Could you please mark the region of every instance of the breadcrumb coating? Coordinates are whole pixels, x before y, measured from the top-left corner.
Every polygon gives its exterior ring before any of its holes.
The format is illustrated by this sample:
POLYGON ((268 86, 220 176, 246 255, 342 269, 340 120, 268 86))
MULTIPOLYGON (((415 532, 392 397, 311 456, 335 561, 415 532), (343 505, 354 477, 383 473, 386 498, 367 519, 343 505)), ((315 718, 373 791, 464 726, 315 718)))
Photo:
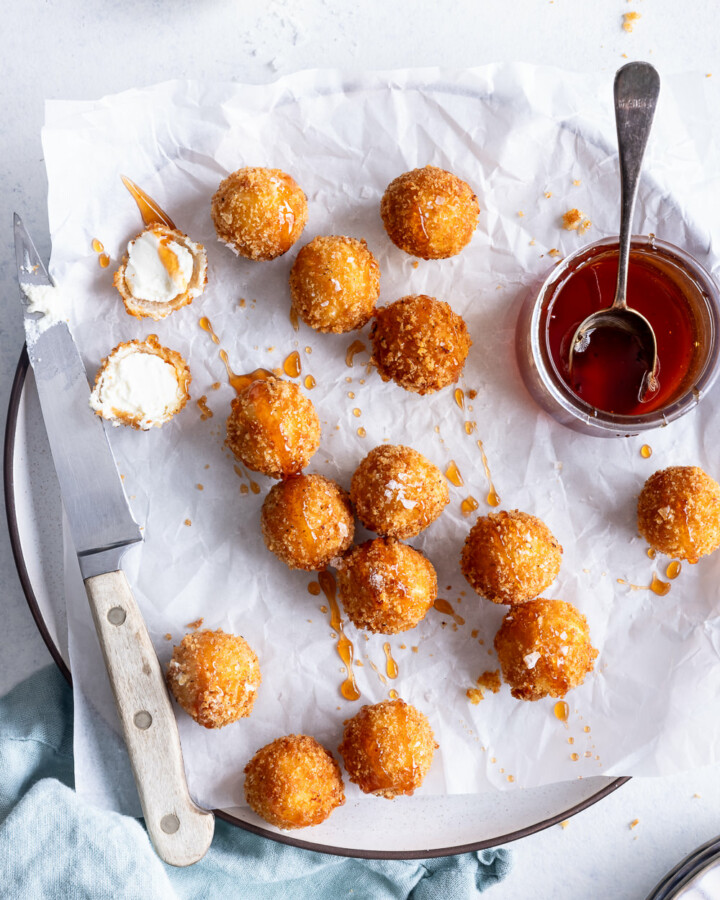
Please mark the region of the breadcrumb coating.
POLYGON ((171 229, 161 224, 152 224, 131 241, 131 245, 146 232, 151 232, 157 236, 161 247, 166 247, 168 251, 163 258, 163 263, 171 276, 173 267, 177 265, 177 256, 166 246, 172 242, 177 244, 189 252, 193 259, 193 270, 185 290, 180 292, 168 302, 154 302, 149 300, 139 299, 134 296, 126 279, 126 273, 129 256, 128 252, 124 255, 120 266, 113 276, 113 284, 120 294, 128 314, 139 318, 146 317, 156 321, 166 317, 176 310, 190 303, 203 292, 207 281, 207 254, 202 244, 191 242, 185 234, 176 229, 171 229))
POLYGON ((279 169, 248 167, 235 171, 222 181, 212 199, 211 212, 218 238, 239 255, 254 260, 272 260, 287 252, 301 235, 307 220, 308 212, 306 196, 291 176, 279 169))
POLYGON ((472 343, 465 322, 447 303, 425 295, 404 296, 391 304, 376 310, 370 336, 373 346, 373 361, 384 381, 392 380, 405 389, 422 395, 435 392, 458 381, 472 343))
POLYGON ((352 478, 350 496, 358 518, 370 530, 384 536, 406 539, 416 535, 438 518, 449 501, 449 491, 446 481, 439 469, 416 450, 402 445, 380 445, 372 450, 361 462, 352 478))
POLYGON ((337 576, 340 598, 346 613, 356 627, 377 633, 392 634, 414 628, 425 616, 437 597, 437 577, 434 567, 422 553, 392 538, 376 538, 353 548, 337 564, 337 576))
POLYGON ((699 467, 687 466, 673 466, 657 472, 648 478, 639 497, 637 513, 639 534, 656 550, 668 556, 693 562, 715 551, 720 545, 720 485, 699 467))
POLYGON ((207 728, 221 728, 251 714, 259 686, 262 680, 257 656, 243 637, 219 631, 196 631, 185 636, 175 648, 167 670, 167 680, 170 689, 180 706, 199 724, 207 728))
POLYGON ((350 780, 358 785, 363 792, 390 799, 402 795, 411 795, 422 783, 430 768, 435 750, 438 746, 427 718, 422 712, 399 698, 364 707, 345 724, 343 740, 339 747, 350 780))
POLYGON ((261 519, 261 529, 267 548, 291 568, 315 571, 323 570, 335 557, 342 555, 352 542, 354 534, 354 522, 348 494, 332 480, 316 474, 298 474, 280 482, 272 487, 263 504, 261 519))
POLYGON ((293 734, 277 739, 257 751, 245 768, 245 795, 248 805, 264 820, 281 829, 293 829, 317 825, 324 821, 334 809, 345 803, 344 786, 339 765, 332 755, 314 737, 293 734))
POLYGON ((395 245, 410 255, 426 259, 442 259, 458 254, 470 241, 478 223, 479 209, 477 198, 467 183, 448 171, 432 166, 425 166, 405 173, 394 179, 386 189, 381 202, 381 216, 388 235, 395 245))
POLYGON ((231 412, 227 422, 227 444, 235 456, 249 468, 273 478, 282 478, 300 472, 318 449, 321 429, 317 414, 311 401, 303 395, 299 387, 294 383, 278 379, 269 378, 252 382, 233 399, 231 412))
POLYGON ((512 696, 517 699, 533 701, 546 697, 564 697, 568 691, 582 684, 587 674, 593 670, 598 651, 592 647, 586 618, 570 604, 556 599, 535 599, 509 609, 495 638, 494 644, 505 682, 511 687, 512 696))
POLYGON ((461 557, 461 569, 468 582, 477 593, 496 603, 507 604, 520 604, 538 596, 556 579, 561 564, 562 548, 542 519, 514 509, 479 517, 466 538, 461 557))
POLYGON ((365 241, 343 236, 318 236, 300 250, 290 273, 290 289, 293 307, 304 322, 317 331, 328 333, 344 333, 361 327, 370 319, 380 292, 380 269, 365 241))

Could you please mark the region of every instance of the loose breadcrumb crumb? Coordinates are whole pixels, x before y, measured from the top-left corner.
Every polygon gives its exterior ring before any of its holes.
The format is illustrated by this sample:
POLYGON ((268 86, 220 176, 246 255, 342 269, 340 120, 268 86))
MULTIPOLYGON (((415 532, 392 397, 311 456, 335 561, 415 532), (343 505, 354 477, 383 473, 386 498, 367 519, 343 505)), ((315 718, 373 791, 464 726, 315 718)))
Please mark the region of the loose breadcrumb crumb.
POLYGON ((581 182, 581 180, 579 179, 574 179, 572 183, 573 183, 574 186, 580 186, 581 182))
POLYGON ((499 669, 487 670, 480 675, 477 680, 477 683, 480 687, 493 693, 498 693, 501 686, 501 681, 499 669))
POLYGON ((565 820, 561 822, 560 821, 560 826, 563 830, 567 828, 569 824, 569 820, 565 820))
POLYGON ((623 14, 623 30, 628 33, 632 32, 634 27, 634 23, 641 18, 641 14, 636 12, 631 12, 623 14))
POLYGON ((469 688, 466 692, 466 696, 473 705, 478 705, 484 697, 482 690, 477 689, 473 688, 469 688))
POLYGON ((172 636, 170 633, 166 633, 164 636, 164 638, 167 642, 168 641, 172 640, 172 636))
POLYGON ((548 191, 547 190, 544 194, 544 196, 546 199, 550 199, 552 196, 552 192, 548 191))
POLYGON ((525 214, 524 211, 521 210, 517 212, 518 217, 524 217, 525 214))
POLYGON ((576 208, 567 210, 562 217, 563 229, 570 231, 577 231, 581 234, 585 233, 592 224, 590 219, 583 212, 576 208))
POLYGON ((553 258, 557 258, 561 256, 560 252, 557 248, 553 248, 549 250, 548 255, 553 258))
POLYGON ((637 818, 630 823, 629 824, 629 829, 631 830, 635 828, 639 823, 639 819, 637 818))
POLYGON ((187 624, 185 627, 192 630, 198 630, 202 625, 204 621, 203 617, 201 617, 196 620, 187 624))

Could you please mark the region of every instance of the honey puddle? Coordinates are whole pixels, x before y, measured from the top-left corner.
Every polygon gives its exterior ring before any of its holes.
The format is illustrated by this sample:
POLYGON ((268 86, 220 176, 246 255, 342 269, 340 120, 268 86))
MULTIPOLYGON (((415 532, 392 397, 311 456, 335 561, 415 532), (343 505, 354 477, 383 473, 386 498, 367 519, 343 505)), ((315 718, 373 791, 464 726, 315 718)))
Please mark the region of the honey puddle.
POLYGON ((460 409, 464 409, 464 396, 465 398, 464 392, 459 388, 454 389, 454 398, 457 405, 460 409))
POLYGON ((668 594, 671 588, 670 584, 659 579, 654 573, 650 585, 636 585, 620 578, 617 579, 617 583, 625 585, 629 587, 633 590, 649 590, 659 596, 664 596, 668 594))
POLYGON ((399 671, 397 663, 392 656, 390 643, 385 641, 383 647, 386 657, 386 674, 391 679, 397 678, 399 671))
POLYGON ((461 510, 463 515, 467 516, 476 510, 477 510, 479 505, 477 500, 474 497, 470 496, 461 502, 461 510))
POLYGON ((649 445, 645 444, 640 448, 640 455, 645 459, 649 459, 652 455, 652 449, 649 445))
POLYGON ((463 486, 464 482, 460 472, 454 460, 451 460, 445 473, 446 478, 455 486, 459 487, 463 486))
POLYGON ((199 324, 200 328, 209 334, 213 342, 217 345, 220 343, 219 339, 213 329, 212 325, 210 321, 207 317, 201 317, 199 320, 199 324))
POLYGON ((682 568, 680 563, 676 561, 671 561, 668 565, 666 569, 666 577, 672 580, 678 577, 680 573, 682 568))
POLYGON ((300 376, 302 367, 300 357, 298 351, 293 351, 285 358, 283 365, 283 369, 286 375, 289 377, 295 378, 300 376))
POLYGON ((351 343, 346 352, 345 360, 346 366, 353 367, 355 355, 366 350, 365 344, 361 340, 356 340, 351 343))
POLYGON ((561 721, 566 722, 568 718, 569 714, 569 707, 567 702, 562 700, 557 702, 554 706, 554 713, 557 719, 561 721))
POLYGON ((110 257, 104 250, 104 245, 96 238, 94 238, 91 244, 93 251, 98 254, 98 261, 101 268, 107 268, 110 263, 110 257))
POLYGON ((316 385, 316 379, 311 375, 307 375, 304 380, 305 389, 309 390, 313 389, 316 385))
POLYGON ((175 224, 166 212, 147 194, 126 176, 122 175, 121 178, 123 183, 135 200, 141 214, 144 223, 148 226, 156 224, 160 224, 172 229, 176 228, 175 224))
POLYGON ((325 570, 318 574, 318 581, 330 607, 330 626, 338 636, 337 651, 345 667, 347 676, 340 688, 340 692, 345 699, 352 701, 359 699, 361 695, 356 684, 352 667, 353 661, 353 645, 344 632, 336 595, 336 583, 332 574, 325 570))
MULTIPOLYGON (((248 481, 248 485, 243 485, 242 487, 249 487, 253 494, 259 494, 261 489, 258 483, 252 479, 244 468, 237 464, 234 464, 233 468, 238 476, 248 481)), ((247 490, 243 492, 241 487, 241 489, 241 493, 247 493, 247 490)))

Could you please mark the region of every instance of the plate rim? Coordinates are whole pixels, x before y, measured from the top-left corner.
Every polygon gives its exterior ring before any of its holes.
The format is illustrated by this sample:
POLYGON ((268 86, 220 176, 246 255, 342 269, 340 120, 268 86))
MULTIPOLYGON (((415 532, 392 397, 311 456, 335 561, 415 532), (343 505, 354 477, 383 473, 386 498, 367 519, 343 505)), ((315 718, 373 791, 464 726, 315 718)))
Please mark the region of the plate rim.
MULTIPOLYGON (((540 832, 571 817, 597 803, 631 780, 631 776, 618 776, 598 791, 573 806, 533 824, 506 834, 474 842, 442 848, 390 851, 368 850, 313 843, 284 834, 280 834, 241 819, 222 809, 213 810, 216 817, 230 824, 276 842, 315 852, 352 858, 369 859, 405 860, 437 858, 494 848, 540 832)), ((4 439, 3 476, 5 506, 10 542, 16 569, 26 601, 39 632, 53 660, 68 684, 72 687, 72 674, 50 632, 44 619, 28 572, 18 524, 14 474, 14 461, 19 410, 30 364, 26 345, 24 345, 17 364, 10 393, 4 439)))

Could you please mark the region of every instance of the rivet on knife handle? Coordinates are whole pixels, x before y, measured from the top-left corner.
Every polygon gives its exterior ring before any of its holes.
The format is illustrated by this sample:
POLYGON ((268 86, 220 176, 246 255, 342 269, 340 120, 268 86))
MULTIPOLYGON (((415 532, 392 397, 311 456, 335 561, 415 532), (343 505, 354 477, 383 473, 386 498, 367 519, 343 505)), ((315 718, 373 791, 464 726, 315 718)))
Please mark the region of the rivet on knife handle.
POLYGON ((137 785, 147 829, 157 853, 168 864, 186 867, 203 857, 210 845, 214 830, 214 815, 196 806, 188 793, 177 726, 159 662, 140 613, 123 571, 115 571, 87 578, 84 582, 107 668, 137 785))

